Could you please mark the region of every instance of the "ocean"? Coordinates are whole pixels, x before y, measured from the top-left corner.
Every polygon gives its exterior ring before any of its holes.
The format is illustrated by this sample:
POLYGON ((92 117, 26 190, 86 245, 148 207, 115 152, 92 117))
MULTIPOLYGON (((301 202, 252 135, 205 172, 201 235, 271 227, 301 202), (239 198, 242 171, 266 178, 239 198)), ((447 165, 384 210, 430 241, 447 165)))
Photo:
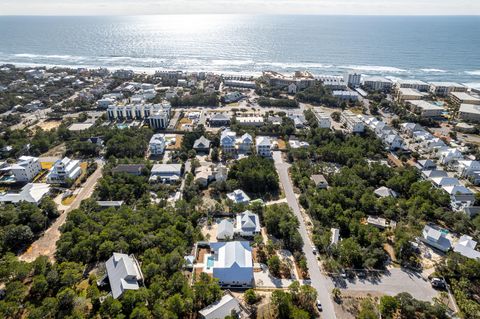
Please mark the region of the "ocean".
POLYGON ((0 16, 0 64, 9 63, 21 66, 40 65, 52 66, 125 68, 148 72, 160 70, 213 71, 226 74, 259 74, 264 70, 287 72, 306 69, 315 74, 341 74, 351 69, 366 75, 380 75, 392 78, 414 78, 432 81, 456 81, 480 88, 480 16, 361 16, 225 15, 165 15, 158 16, 104 17, 56 17, 0 16))

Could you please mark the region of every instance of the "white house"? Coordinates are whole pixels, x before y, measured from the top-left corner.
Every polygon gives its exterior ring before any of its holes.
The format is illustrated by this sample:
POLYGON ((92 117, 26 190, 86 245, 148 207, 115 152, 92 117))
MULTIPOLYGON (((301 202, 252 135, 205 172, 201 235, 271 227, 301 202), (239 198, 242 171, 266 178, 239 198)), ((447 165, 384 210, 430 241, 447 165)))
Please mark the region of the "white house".
POLYGON ((419 131, 424 131, 423 127, 420 125, 416 123, 403 123, 401 124, 400 125, 400 129, 403 133, 408 135, 408 136, 412 137, 414 132, 419 131))
POLYGON ((445 233, 437 229, 430 226, 426 225, 423 230, 422 232, 422 236, 421 240, 425 243, 431 246, 444 252, 446 252, 451 248, 451 244, 450 240, 446 237, 445 233))
POLYGON ((255 142, 256 151, 258 155, 265 157, 270 157, 272 154, 271 149, 272 151, 272 143, 270 137, 264 136, 257 136, 255 142))
POLYGON ((231 200, 236 204, 247 204, 250 202, 250 198, 243 190, 237 189, 232 192, 227 194, 227 198, 231 200))
POLYGON ((432 177, 434 178, 430 178, 430 179, 435 186, 439 188, 441 188, 445 186, 451 186, 460 185, 460 183, 458 179, 457 178, 449 177, 432 177))
POLYGON ((374 191, 374 193, 375 195, 381 198, 392 197, 397 197, 398 195, 396 192, 387 187, 383 186, 378 188, 374 191))
POLYGON ((232 222, 231 222, 227 219, 223 219, 217 226, 217 230, 216 239, 219 240, 229 240, 233 239, 234 235, 234 226, 232 222))
POLYGON ((218 279, 220 286, 234 288, 248 288, 252 287, 254 282, 253 269, 252 249, 248 241, 232 241, 230 242, 226 242, 210 243, 210 248, 212 252, 213 262, 213 277, 218 279))
POLYGON ((214 176, 216 181, 220 181, 223 182, 227 180, 228 174, 228 168, 224 165, 223 164, 219 164, 214 170, 214 176))
POLYGON ((122 296, 126 290, 138 290, 143 280, 143 275, 139 265, 135 257, 120 253, 116 253, 114 252, 112 257, 109 258, 105 264, 108 278, 113 298, 116 299, 122 296))
POLYGON ((388 146, 390 150, 395 150, 403 148, 404 141, 403 140, 399 135, 395 134, 388 134, 384 139, 384 141, 388 146))
POLYGON ((199 311, 199 313, 202 319, 215 319, 224 318, 230 316, 234 313, 236 318, 243 319, 248 317, 248 311, 246 311, 239 302, 233 295, 231 292, 227 291, 225 295, 218 301, 206 307, 199 311))
POLYGON ((475 199, 475 194, 469 189, 462 185, 447 185, 442 187, 450 196, 453 204, 463 203, 467 203, 469 206, 474 203, 475 199))
POLYGON ((458 149, 454 148, 448 148, 441 150, 439 153, 439 159, 442 164, 448 164, 453 161, 463 159, 463 155, 462 154, 458 149))
POLYGON ((457 166, 457 171, 462 177, 466 177, 470 175, 474 172, 476 171, 480 171, 480 163, 479 161, 465 160, 459 160, 457 166))
POLYGON ((225 129, 221 134, 220 141, 220 145, 222 149, 223 153, 225 153, 230 154, 235 152, 236 150, 236 132, 230 131, 229 129, 225 129))
POLYGON ((182 164, 156 164, 152 166, 151 175, 149 180, 155 182, 159 181, 163 183, 171 183, 180 180, 181 176, 181 172, 182 164))
POLYGON ((194 181, 199 184, 205 187, 207 186, 209 182, 213 181, 215 179, 215 175, 210 165, 200 165, 199 167, 195 169, 195 176, 194 181))
POLYGON ((50 185, 42 183, 28 183, 23 187, 19 193, 5 193, 7 192, 0 193, 0 202, 7 203, 18 203, 23 201, 31 203, 38 205, 44 197, 49 193, 50 189, 50 185))
POLYGON ((430 159, 426 159, 422 160, 418 160, 416 166, 418 169, 422 171, 427 170, 435 170, 437 167, 436 163, 430 159))
POLYGON ((66 157, 61 160, 57 160, 52 167, 49 172, 47 176, 47 183, 64 183, 69 180, 74 181, 81 175, 82 171, 80 165, 80 161, 71 159, 66 157))
POLYGON ((238 138, 236 142, 238 150, 241 153, 250 153, 253 145, 253 139, 251 135, 247 133, 245 133, 239 138, 238 138))
POLYGON ((165 134, 154 134, 151 138, 149 142, 149 148, 150 154, 156 156, 156 155, 160 155, 164 153, 166 144, 165 138, 165 134))
POLYGON ((432 169, 434 170, 425 170, 421 172, 422 177, 426 179, 430 179, 442 177, 448 177, 448 173, 442 170, 432 169))
POLYGON ((236 216, 236 221, 235 232, 241 236, 250 237, 256 236, 255 235, 260 233, 261 230, 259 216, 248 210, 236 216))
POLYGON ((38 174, 41 170, 41 165, 38 158, 29 156, 21 156, 16 164, 3 168, 2 171, 10 171, 14 177, 16 182, 29 182, 33 180, 38 174))
POLYGON ((476 248, 477 242, 473 240, 474 239, 470 236, 466 235, 462 235, 459 240, 455 245, 453 249, 456 252, 468 258, 473 259, 480 260, 480 252, 474 249, 476 248))

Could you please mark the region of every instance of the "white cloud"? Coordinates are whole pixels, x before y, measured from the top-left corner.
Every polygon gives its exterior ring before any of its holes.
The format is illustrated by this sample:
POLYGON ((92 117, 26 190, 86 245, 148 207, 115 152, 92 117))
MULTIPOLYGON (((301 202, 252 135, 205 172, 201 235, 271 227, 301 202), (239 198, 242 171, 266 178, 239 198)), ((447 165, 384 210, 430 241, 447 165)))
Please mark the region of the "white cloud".
POLYGON ((234 1, 220 0, 81 0, 0 0, 0 14, 9 15, 121 15, 144 14, 170 14, 175 13, 182 14, 205 13, 278 14, 333 14, 410 15, 480 15, 480 1, 474 0, 238 0, 234 1))

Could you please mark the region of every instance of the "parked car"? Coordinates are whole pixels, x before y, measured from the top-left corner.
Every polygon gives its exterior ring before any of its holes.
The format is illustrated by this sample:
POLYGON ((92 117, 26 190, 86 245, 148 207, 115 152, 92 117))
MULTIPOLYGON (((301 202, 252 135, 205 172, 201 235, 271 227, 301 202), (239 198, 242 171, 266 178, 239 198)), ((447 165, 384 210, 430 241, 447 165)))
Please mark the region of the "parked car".
POLYGON ((324 311, 323 310, 322 306, 319 300, 317 300, 316 303, 317 310, 320 312, 324 311))
POLYGON ((318 252, 316 247, 312 245, 312 250, 314 255, 318 254, 316 253, 318 252))
POLYGON ((446 283, 443 279, 435 277, 431 279, 431 284, 433 288, 438 289, 445 289, 446 287, 446 283))

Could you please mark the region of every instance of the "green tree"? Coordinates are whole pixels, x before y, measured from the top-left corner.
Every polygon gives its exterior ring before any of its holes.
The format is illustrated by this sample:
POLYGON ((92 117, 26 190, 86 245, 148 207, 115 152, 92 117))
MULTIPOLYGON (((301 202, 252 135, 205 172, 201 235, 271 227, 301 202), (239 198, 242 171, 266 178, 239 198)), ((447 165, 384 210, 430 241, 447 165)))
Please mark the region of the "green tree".
POLYGON ((393 314, 394 314, 398 307, 398 303, 395 297, 389 296, 382 296, 380 300, 379 309, 382 316, 382 317, 387 319, 392 318, 393 314))

